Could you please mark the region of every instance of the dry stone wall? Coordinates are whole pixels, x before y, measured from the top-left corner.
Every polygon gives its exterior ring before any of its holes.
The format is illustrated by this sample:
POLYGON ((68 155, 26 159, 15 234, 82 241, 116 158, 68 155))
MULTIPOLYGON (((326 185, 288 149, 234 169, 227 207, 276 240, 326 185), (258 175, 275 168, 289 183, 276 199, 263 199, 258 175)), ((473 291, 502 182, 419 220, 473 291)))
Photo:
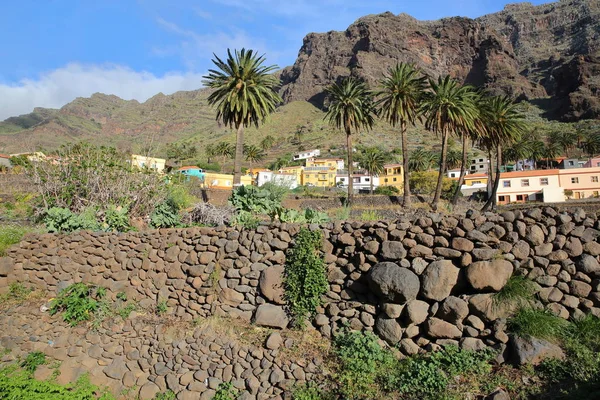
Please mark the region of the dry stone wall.
MULTIPOLYGON (((384 340, 408 355, 433 350, 443 345, 455 344, 472 350, 491 346, 505 351, 510 338, 506 331, 506 318, 512 310, 510 306, 495 303, 494 296, 514 274, 524 275, 535 282, 538 303, 565 319, 590 313, 600 316, 600 243, 600 222, 597 216, 584 211, 560 212, 550 207, 525 211, 507 211, 501 214, 470 212, 463 216, 444 216, 432 213, 403 218, 393 222, 340 222, 308 226, 324 233, 323 250, 328 270, 329 289, 312 323, 327 338, 346 325, 353 329, 374 331, 384 340)), ((108 288, 113 296, 122 291, 146 309, 165 299, 174 315, 191 322, 197 316, 223 315, 282 330, 288 326, 282 282, 286 254, 300 228, 296 225, 281 224, 249 230, 224 227, 163 230, 140 233, 112 234, 83 232, 69 235, 32 235, 8 251, 8 256, 0 259, 0 289, 14 281, 25 282, 53 293, 75 282, 93 283, 108 288)))

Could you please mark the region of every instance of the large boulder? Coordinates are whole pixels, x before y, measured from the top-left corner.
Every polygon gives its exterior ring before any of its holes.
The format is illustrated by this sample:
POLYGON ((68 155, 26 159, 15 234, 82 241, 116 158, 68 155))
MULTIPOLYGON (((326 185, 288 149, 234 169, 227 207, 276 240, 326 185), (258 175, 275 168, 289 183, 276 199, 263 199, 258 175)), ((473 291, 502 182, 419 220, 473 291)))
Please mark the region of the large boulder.
POLYGON ((0 257, 0 276, 8 276, 11 274, 14 267, 14 262, 12 258, 8 257, 0 257))
POLYGON ((527 232, 525 238, 530 244, 534 246, 538 246, 544 243, 545 239, 545 236, 543 231, 541 227, 537 225, 532 225, 528 227, 527 232))
POLYGON ((381 254, 384 259, 391 260, 400 260, 406 257, 407 253, 402 243, 398 241, 383 241, 381 248, 381 254))
POLYGON ((282 307, 269 304, 263 304, 258 307, 255 316, 255 324, 261 326, 269 327, 273 328, 284 329, 288 326, 289 321, 288 317, 286 313, 282 307))
POLYGON ((459 270, 450 260, 438 260, 429 264, 421 276, 422 278, 422 290, 421 292, 424 297, 431 300, 440 301, 448 297, 458 280, 459 270))
POLYGON ((453 296, 450 296, 444 300, 439 308, 438 312, 438 316, 442 319, 448 322, 452 323, 456 323, 462 321, 469 313, 469 308, 467 302, 457 297, 453 296))
POLYGON ((554 358, 563 359, 565 355, 564 354, 560 347, 545 340, 534 338, 523 338, 515 335, 511 337, 509 343, 512 361, 517 365, 522 365, 527 364, 538 365, 544 360, 554 358))
POLYGON ((395 319, 379 317, 376 321, 375 326, 376 330, 379 334, 382 339, 383 339, 391 345, 396 345, 402 338, 403 330, 399 323, 395 319))
POLYGON ((372 267, 368 276, 369 286, 374 293, 380 298, 386 302, 396 303, 401 304, 416 298, 420 288, 419 278, 416 274, 407 268, 403 268, 392 262, 381 262, 372 267))
POLYGON ((264 297, 268 299, 268 300, 277 304, 285 304, 283 280, 284 266, 280 265, 265 268, 261 273, 259 283, 260 290, 264 297))
POLYGON ((576 269, 586 274, 600 275, 600 264, 597 259, 597 258, 588 254, 582 254, 578 261, 577 259, 576 265, 576 269))
POLYGON ((514 311, 516 307, 513 303, 495 302, 492 294, 478 294, 471 297, 469 301, 469 308, 471 313, 485 321, 493 321, 499 318, 507 318, 514 311))
POLYGON ((429 303, 419 300, 413 300, 409 301, 404 309, 404 314, 405 318, 409 324, 413 324, 417 325, 420 324, 426 320, 428 316, 429 307, 429 303))
POLYGON ((503 259, 496 259, 489 261, 480 261, 472 263, 471 265, 467 267, 466 276, 469 283, 476 290, 489 290, 498 291, 504 287, 513 272, 513 266, 511 262, 503 259))

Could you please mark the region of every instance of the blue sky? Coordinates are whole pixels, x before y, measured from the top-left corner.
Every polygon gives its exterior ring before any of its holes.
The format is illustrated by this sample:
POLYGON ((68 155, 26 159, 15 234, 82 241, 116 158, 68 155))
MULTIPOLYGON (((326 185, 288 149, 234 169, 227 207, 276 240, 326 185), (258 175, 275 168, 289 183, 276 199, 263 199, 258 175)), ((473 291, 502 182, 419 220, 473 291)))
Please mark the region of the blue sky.
POLYGON ((292 65, 306 33, 342 30, 363 15, 390 11, 396 14, 404 12, 420 19, 434 19, 456 15, 474 17, 501 10, 507 2, 496 0, 417 1, 399 0, 286 0, 18 0, 4 0, 0 17, 0 120, 9 116, 30 112, 34 106, 59 107, 79 96, 88 96, 97 91, 143 101, 160 91, 166 93, 200 88, 203 75, 211 65, 212 52, 223 55, 227 48, 253 47, 266 54, 268 63, 283 66, 292 65))

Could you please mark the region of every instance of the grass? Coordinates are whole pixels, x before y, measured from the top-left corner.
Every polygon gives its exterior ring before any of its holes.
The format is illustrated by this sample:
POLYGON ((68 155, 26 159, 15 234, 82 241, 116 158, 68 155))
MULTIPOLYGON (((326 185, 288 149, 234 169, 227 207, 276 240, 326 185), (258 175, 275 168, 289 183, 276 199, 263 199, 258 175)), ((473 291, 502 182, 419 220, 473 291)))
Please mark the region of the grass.
POLYGON ((31 229, 25 227, 14 225, 0 225, 0 257, 1 257, 6 255, 6 250, 13 245, 19 243, 22 239, 25 234, 31 231, 31 229))
POLYGON ((513 275, 507 282, 506 284, 500 291, 493 295, 493 305, 496 306, 508 305, 525 306, 529 304, 533 300, 535 292, 535 287, 533 282, 525 277, 520 275, 513 275))
POLYGON ((6 306, 15 304, 19 304, 29 300, 33 300, 41 297, 42 293, 34 291, 30 288, 25 287, 22 283, 12 283, 9 285, 9 289, 7 293, 0 295, 0 306, 6 306))
POLYGON ((556 316, 547 310, 540 310, 526 307, 522 307, 511 317, 507 320, 507 327, 509 331, 519 336, 526 338, 537 338, 555 342, 559 341, 563 334, 564 330, 568 325, 568 321, 556 316))

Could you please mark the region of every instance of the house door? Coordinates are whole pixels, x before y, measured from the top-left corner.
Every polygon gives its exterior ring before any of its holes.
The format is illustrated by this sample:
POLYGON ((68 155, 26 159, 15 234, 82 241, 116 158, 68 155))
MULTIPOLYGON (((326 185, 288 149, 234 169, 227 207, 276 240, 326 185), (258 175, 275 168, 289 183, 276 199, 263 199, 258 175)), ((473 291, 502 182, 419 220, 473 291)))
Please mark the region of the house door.
POLYGON ((581 192, 575 192, 574 194, 574 198, 577 199, 581 199, 581 192))

